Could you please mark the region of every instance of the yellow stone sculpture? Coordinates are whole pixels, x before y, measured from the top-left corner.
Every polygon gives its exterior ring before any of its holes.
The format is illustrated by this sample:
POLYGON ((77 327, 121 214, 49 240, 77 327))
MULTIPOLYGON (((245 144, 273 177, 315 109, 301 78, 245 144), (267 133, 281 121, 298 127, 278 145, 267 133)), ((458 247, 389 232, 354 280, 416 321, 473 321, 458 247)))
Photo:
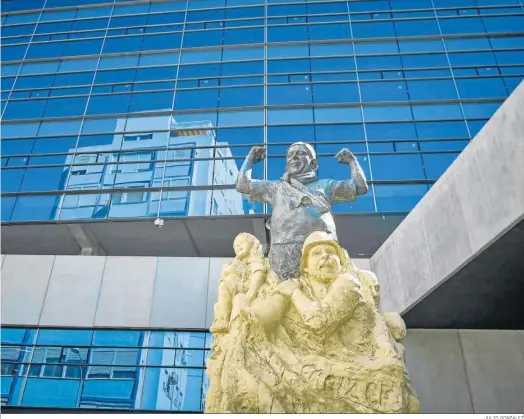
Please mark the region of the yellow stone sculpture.
POLYGON ((235 259, 224 266, 220 280, 218 301, 215 307, 215 316, 211 330, 214 340, 207 367, 210 384, 206 399, 205 413, 419 413, 420 406, 406 371, 402 341, 406 334, 406 326, 397 313, 379 313, 379 288, 377 279, 371 271, 358 270, 345 250, 326 232, 316 231, 308 236, 303 246, 299 277, 280 282, 263 255, 260 244, 256 238, 246 233, 238 235, 234 242, 235 259))

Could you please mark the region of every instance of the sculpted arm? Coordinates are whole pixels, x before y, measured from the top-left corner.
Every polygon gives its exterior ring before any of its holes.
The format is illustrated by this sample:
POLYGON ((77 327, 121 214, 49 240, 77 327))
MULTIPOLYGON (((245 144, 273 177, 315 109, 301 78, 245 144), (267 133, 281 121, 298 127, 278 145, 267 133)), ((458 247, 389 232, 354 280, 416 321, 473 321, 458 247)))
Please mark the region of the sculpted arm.
POLYGON ((291 301, 299 313, 306 326, 318 333, 322 333, 327 329, 343 320, 350 315, 356 305, 360 300, 360 295, 354 283, 345 278, 339 278, 340 283, 334 283, 333 286, 326 296, 319 302, 311 301, 298 287, 291 295, 291 301))
POLYGON ((236 191, 246 194, 250 194, 254 192, 253 189, 252 180, 251 176, 253 165, 258 162, 265 158, 265 149, 262 147, 253 147, 248 154, 245 159, 241 167, 237 176, 236 183, 236 191))
POLYGON ((331 198, 332 202, 346 202, 355 200, 357 195, 365 195, 368 191, 368 184, 364 173, 357 159, 349 150, 344 148, 335 156, 339 163, 348 164, 350 167, 350 180, 336 182, 333 187, 331 194, 331 198))
POLYGON ((248 292, 247 291, 246 297, 249 302, 253 300, 256 296, 261 286, 265 281, 266 277, 266 273, 263 267, 263 263, 262 262, 254 264, 251 275, 252 276, 248 292))
POLYGON ((271 203, 271 201, 275 187, 275 182, 262 180, 253 180, 251 176, 253 165, 265 158, 265 148, 255 146, 250 151, 242 165, 237 176, 236 183, 236 190, 241 193, 248 195, 251 202, 271 203))

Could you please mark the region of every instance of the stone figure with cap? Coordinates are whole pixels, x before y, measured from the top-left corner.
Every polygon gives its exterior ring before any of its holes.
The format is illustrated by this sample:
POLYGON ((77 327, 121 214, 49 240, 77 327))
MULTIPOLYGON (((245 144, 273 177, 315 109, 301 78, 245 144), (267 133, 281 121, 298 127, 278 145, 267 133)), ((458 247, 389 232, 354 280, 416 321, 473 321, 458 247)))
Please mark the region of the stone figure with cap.
POLYGON ((337 240, 336 230, 331 210, 332 203, 356 201, 357 196, 367 194, 368 188, 365 176, 355 156, 346 147, 334 156, 339 163, 348 164, 350 168, 350 179, 341 181, 317 178, 318 162, 315 151, 310 144, 298 141, 289 147, 286 159, 286 171, 280 181, 255 180, 251 178, 252 166, 265 158, 266 150, 262 147, 252 147, 239 172, 236 183, 236 190, 249 196, 251 202, 271 203, 272 211, 270 233, 271 239, 269 257, 271 267, 281 281, 294 278, 298 275, 302 246, 307 236, 314 231, 324 231, 330 234, 333 239, 337 240))

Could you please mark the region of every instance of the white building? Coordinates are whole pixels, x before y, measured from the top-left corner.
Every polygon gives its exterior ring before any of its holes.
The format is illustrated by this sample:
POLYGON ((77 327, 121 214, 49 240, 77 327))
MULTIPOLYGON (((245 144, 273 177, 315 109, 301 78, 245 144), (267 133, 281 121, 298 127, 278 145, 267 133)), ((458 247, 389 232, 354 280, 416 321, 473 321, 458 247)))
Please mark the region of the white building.
POLYGON ((238 171, 235 161, 227 143, 217 142, 214 129, 209 121, 178 123, 173 120, 168 135, 164 132, 124 132, 125 119, 119 119, 115 131, 122 132, 114 135, 112 144, 76 148, 76 154, 69 156, 65 164, 72 164, 68 177, 65 190, 90 190, 116 188, 127 188, 130 192, 101 193, 82 195, 66 195, 61 202, 60 219, 119 218, 169 216, 192 216, 245 214, 242 197, 233 189, 168 190, 161 192, 140 190, 152 187, 170 187, 185 188, 193 186, 229 185, 234 184, 238 171))

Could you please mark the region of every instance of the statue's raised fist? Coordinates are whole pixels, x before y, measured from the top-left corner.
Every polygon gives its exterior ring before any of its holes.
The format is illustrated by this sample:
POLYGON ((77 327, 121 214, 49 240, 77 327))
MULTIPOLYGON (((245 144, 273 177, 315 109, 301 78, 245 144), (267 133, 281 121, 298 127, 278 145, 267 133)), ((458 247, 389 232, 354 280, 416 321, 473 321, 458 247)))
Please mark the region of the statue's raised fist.
POLYGON ((350 163, 355 160, 356 160, 356 158, 351 151, 350 151, 346 148, 344 148, 338 152, 335 156, 335 157, 339 163, 349 164, 350 163))
POLYGON ((254 146, 250 151, 248 156, 250 160, 254 163, 256 163, 262 160, 266 157, 266 149, 263 147, 254 146))

